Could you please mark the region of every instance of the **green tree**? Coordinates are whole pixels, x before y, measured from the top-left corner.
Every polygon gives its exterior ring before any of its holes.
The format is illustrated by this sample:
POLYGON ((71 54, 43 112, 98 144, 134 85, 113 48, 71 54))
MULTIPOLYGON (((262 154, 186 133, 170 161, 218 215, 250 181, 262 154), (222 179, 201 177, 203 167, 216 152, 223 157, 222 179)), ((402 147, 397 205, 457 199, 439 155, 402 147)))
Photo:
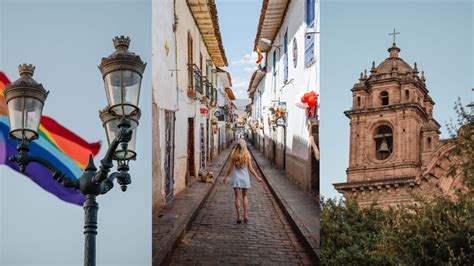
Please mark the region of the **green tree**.
POLYGON ((430 202, 418 202, 417 206, 408 207, 383 211, 374 205, 367 208, 361 208, 353 201, 344 202, 331 199, 321 201, 321 264, 326 265, 471 265, 474 261, 474 237, 474 225, 473 221, 474 204, 471 198, 462 193, 455 201, 449 198, 438 198, 430 202))
POLYGON ((321 202, 321 263, 324 265, 396 265, 399 260, 395 255, 395 251, 388 244, 388 237, 386 228, 391 226, 392 221, 393 211, 385 212, 373 205, 367 208, 360 208, 356 202, 349 200, 345 202, 332 199, 322 199, 321 202))
POLYGON ((467 107, 472 109, 468 111, 463 105, 459 97, 455 103, 454 110, 457 115, 456 121, 451 120, 449 124, 446 125, 451 136, 452 141, 455 143, 455 147, 452 153, 457 156, 460 160, 455 161, 450 169, 451 175, 459 171, 462 173, 464 182, 469 190, 471 194, 474 187, 474 114, 472 108, 474 108, 474 103, 472 103, 467 107))
POLYGON ((390 232, 389 243, 396 251, 403 264, 424 265, 471 265, 474 261, 472 257, 474 240, 474 225, 473 221, 474 203, 466 194, 462 194, 455 200, 445 197, 441 197, 429 202, 418 202, 417 206, 409 206, 404 209, 400 209, 394 212, 395 216, 393 218, 395 225, 390 232))

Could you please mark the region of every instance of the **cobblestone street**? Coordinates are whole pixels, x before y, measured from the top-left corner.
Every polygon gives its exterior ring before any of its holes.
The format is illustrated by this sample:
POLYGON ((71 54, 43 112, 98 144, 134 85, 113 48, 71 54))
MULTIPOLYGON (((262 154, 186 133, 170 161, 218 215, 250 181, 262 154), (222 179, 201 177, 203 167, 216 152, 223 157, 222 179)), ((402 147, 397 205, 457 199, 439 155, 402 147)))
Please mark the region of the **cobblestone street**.
MULTIPOLYGON (((194 221, 190 229, 184 236, 171 257, 171 264, 194 264, 199 263, 207 265, 212 264, 265 264, 269 265, 282 264, 286 265, 311 264, 311 260, 305 251, 269 190, 266 183, 259 183, 251 176, 252 187, 249 191, 249 224, 235 224, 236 219, 233 190, 229 184, 221 184, 221 177, 194 221)), ((253 160, 254 168, 261 174, 258 169, 253 160)))

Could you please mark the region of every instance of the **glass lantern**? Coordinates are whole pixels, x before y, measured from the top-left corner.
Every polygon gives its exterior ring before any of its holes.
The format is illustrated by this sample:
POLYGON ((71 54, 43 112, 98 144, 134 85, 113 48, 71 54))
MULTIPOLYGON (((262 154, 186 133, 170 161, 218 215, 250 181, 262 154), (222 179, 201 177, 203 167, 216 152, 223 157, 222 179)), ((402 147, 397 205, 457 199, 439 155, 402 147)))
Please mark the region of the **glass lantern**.
POLYGON ((10 137, 20 141, 30 141, 38 138, 38 134, 37 131, 40 123, 43 107, 48 94, 41 84, 39 84, 32 78, 35 68, 32 64, 23 64, 19 66, 20 78, 9 85, 4 92, 6 102, 8 109, 10 128, 10 137))
POLYGON ((103 58, 99 67, 100 70, 103 76, 105 89, 110 110, 121 117, 125 117, 132 116, 138 109, 139 100, 142 76, 146 66, 139 56, 129 51, 130 37, 118 36, 113 39, 114 44, 116 51, 106 58, 103 58))
MULTIPOLYGON (((114 153, 114 160, 121 161, 127 161, 136 159, 136 153, 135 149, 136 145, 136 137, 138 124, 141 114, 140 110, 138 108, 132 115, 127 118, 130 123, 130 128, 132 131, 132 135, 131 139, 125 149, 121 142, 114 153)), ((115 140, 118 135, 120 131, 119 125, 122 119, 122 118, 113 112, 107 107, 99 112, 100 118, 102 120, 104 128, 105 129, 108 142, 109 145, 115 140)))

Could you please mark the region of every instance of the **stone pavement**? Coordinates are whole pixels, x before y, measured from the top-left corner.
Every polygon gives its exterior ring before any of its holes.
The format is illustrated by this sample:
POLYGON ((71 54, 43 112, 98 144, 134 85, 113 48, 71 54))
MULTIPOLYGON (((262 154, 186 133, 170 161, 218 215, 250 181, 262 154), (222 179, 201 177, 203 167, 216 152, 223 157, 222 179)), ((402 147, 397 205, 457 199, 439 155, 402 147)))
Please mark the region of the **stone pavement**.
POLYGON ((297 238, 280 207, 269 190, 266 183, 258 183, 252 175, 251 179, 252 187, 249 191, 249 216, 250 224, 236 224, 233 190, 229 184, 223 184, 219 181, 211 191, 210 195, 194 220, 190 228, 176 248, 171 258, 171 265, 180 265, 185 264, 196 265, 249 264, 280 265, 291 265, 312 264, 311 258, 306 254, 306 250, 297 238))
MULTIPOLYGON (((213 184, 195 181, 181 192, 176 195, 174 199, 171 207, 167 208, 154 209, 152 216, 152 247, 153 265, 159 265, 166 263, 179 240, 180 240, 191 224, 191 222, 196 215, 211 191, 213 184)), ((218 176, 226 161, 230 154, 231 148, 220 153, 218 157, 208 166, 208 170, 214 173, 215 176, 218 176)))
POLYGON ((313 260, 318 260, 320 252, 319 242, 320 218, 320 210, 318 202, 311 193, 304 191, 296 184, 285 175, 285 171, 275 168, 270 161, 265 158, 262 153, 249 144, 248 147, 255 159, 259 168, 263 172, 266 179, 272 192, 282 208, 290 223, 309 252, 313 260))

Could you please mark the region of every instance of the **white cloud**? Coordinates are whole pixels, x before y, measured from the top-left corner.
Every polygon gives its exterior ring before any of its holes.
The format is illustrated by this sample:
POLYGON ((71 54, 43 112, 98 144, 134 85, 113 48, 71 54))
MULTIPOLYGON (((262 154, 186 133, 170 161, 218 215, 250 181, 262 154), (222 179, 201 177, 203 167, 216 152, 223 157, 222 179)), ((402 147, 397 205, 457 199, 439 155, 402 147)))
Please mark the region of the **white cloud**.
POLYGON ((240 98, 240 99, 244 98, 248 98, 247 91, 249 83, 249 80, 239 77, 241 76, 237 76, 233 78, 233 85, 232 89, 236 98, 240 98))
POLYGON ((248 88, 248 81, 244 81, 236 83, 233 84, 233 88, 239 89, 243 89, 248 88))
POLYGON ((256 70, 258 69, 254 66, 252 67, 248 67, 244 68, 244 71, 248 73, 252 73, 256 70))
POLYGON ((234 92, 234 96, 235 95, 237 99, 243 99, 248 98, 248 95, 242 90, 237 90, 234 92))
POLYGON ((247 54, 246 54, 240 59, 232 62, 231 64, 233 65, 250 66, 254 66, 257 64, 255 63, 257 60, 257 54, 255 53, 249 53, 247 54))

